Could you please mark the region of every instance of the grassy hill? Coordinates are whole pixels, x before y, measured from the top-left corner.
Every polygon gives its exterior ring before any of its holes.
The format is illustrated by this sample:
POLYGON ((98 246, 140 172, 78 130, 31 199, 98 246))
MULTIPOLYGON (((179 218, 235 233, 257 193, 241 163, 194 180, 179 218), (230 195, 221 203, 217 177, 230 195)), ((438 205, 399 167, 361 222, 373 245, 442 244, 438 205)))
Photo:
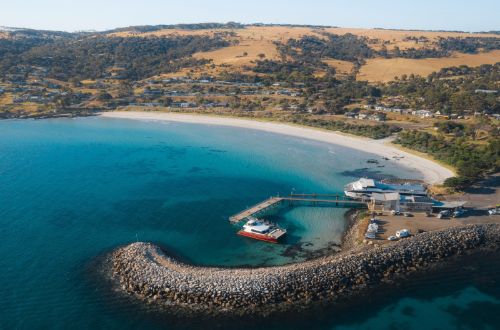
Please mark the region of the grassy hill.
MULTIPOLYGON (((151 31, 139 32, 134 28, 109 33, 108 36, 135 37, 166 37, 191 35, 212 37, 218 33, 231 31, 230 40, 233 44, 214 51, 196 53, 192 56, 198 59, 206 59, 218 66, 244 72, 249 67, 255 66, 256 62, 262 59, 258 55, 263 54, 265 59, 274 60, 280 60, 280 55, 277 44, 287 43, 291 39, 299 39, 307 37, 325 38, 324 33, 339 35, 351 34, 364 39, 368 47, 378 52, 384 49, 390 52, 397 48, 401 51, 435 49, 440 40, 449 38, 456 39, 463 39, 472 38, 498 41, 498 34, 481 33, 418 31, 376 29, 332 28, 295 26, 239 26, 235 28, 226 27, 222 28, 190 29, 168 28, 151 31)), ((425 76, 446 67, 465 65, 470 66, 478 66, 482 64, 493 64, 500 61, 500 52, 480 49, 472 53, 456 51, 443 56, 424 57, 416 59, 400 57, 386 58, 375 55, 359 66, 359 74, 356 74, 357 79, 375 82, 379 81, 384 82, 393 80, 397 76, 414 74, 425 76)), ((321 60, 341 73, 353 73, 354 63, 324 56, 321 60)), ((195 70, 200 75, 220 72, 212 67, 195 70)))
MULTIPOLYGON (((324 76, 331 67, 341 75, 354 77, 358 80, 373 82, 387 82, 399 77, 412 74, 426 76, 443 68, 462 65, 477 66, 484 64, 493 64, 500 61, 500 37, 493 33, 479 33, 341 28, 333 27, 279 25, 244 25, 237 23, 205 23, 197 24, 146 26, 129 27, 98 33, 72 33, 23 29, 0 31, 0 53, 8 40, 22 46, 16 48, 14 53, 19 54, 19 48, 28 53, 25 58, 30 56, 29 51, 34 52, 36 56, 53 57, 49 51, 42 52, 38 49, 30 50, 32 46, 42 47, 46 44, 57 43, 63 50, 78 47, 78 43, 94 44, 90 41, 99 40, 103 52, 113 52, 120 48, 110 44, 126 44, 129 38, 136 43, 141 39, 152 40, 217 40, 216 44, 202 47, 192 47, 188 50, 183 49, 177 54, 175 59, 184 61, 175 65, 159 65, 162 69, 152 72, 180 76, 188 73, 199 76, 214 75, 229 71, 250 74, 257 65, 264 60, 280 62, 308 61, 316 76, 324 76), (351 49, 351 56, 342 55, 342 48, 349 48, 354 43, 365 46, 371 53, 356 54, 356 49, 351 49)), ((115 64, 131 60, 123 57, 113 59, 99 70, 112 70, 115 64)), ((179 51, 186 43, 170 43, 169 48, 176 47, 179 51)), ((171 55, 156 60, 172 61, 171 55)), ((74 53, 63 54, 65 58, 78 55, 74 53)), ((97 77, 83 74, 82 79, 97 77)), ((91 53, 90 56, 111 56, 91 53)), ((16 64, 8 61, 4 66, 16 64)), ((149 48, 156 47, 147 42, 149 48)))

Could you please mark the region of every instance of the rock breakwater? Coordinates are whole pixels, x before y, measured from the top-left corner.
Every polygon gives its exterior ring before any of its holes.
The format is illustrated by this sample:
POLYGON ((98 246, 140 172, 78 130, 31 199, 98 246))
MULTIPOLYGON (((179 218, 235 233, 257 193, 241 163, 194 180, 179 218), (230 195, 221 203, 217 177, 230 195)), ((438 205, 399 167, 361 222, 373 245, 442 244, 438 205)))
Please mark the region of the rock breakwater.
POLYGON ((135 295, 141 299, 162 306, 216 314, 225 313, 244 314, 301 308, 314 301, 333 301, 382 282, 392 280, 403 274, 426 268, 447 258, 483 248, 499 249, 500 245, 500 225, 473 225, 420 234, 411 238, 368 250, 346 252, 301 263, 283 266, 251 269, 236 269, 191 266, 180 262, 168 256, 157 246, 146 243, 135 243, 118 249, 110 255, 108 267, 110 275, 124 292, 135 295))

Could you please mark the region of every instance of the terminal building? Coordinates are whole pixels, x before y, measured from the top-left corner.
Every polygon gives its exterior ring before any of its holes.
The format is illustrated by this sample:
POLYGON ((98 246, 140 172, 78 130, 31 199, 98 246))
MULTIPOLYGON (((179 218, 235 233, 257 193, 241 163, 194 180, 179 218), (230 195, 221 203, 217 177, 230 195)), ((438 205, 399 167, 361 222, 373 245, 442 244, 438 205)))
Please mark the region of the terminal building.
POLYGON ((371 197, 369 204, 369 209, 373 211, 387 211, 410 212, 422 212, 429 213, 433 211, 434 200, 433 200, 427 196, 406 195, 402 195, 398 193, 374 193, 371 197))
POLYGON ((390 184, 377 181, 370 179, 362 178, 357 181, 349 184, 345 186, 345 195, 351 198, 359 200, 366 201, 368 206, 371 211, 376 211, 389 212, 393 211, 402 212, 413 212, 430 213, 444 211, 455 211, 464 207, 465 202, 443 202, 432 199, 428 195, 425 187, 421 184, 412 184, 408 183, 402 184, 390 184))

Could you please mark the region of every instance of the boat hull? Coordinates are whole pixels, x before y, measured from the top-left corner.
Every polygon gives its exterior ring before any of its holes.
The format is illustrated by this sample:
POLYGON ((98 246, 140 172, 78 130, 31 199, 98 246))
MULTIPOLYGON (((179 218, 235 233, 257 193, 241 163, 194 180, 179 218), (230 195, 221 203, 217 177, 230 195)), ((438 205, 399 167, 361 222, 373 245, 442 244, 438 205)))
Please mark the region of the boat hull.
POLYGON ((260 234, 247 232, 243 230, 240 230, 237 234, 241 236, 242 236, 270 243, 276 244, 278 243, 278 239, 269 236, 264 234, 260 234))

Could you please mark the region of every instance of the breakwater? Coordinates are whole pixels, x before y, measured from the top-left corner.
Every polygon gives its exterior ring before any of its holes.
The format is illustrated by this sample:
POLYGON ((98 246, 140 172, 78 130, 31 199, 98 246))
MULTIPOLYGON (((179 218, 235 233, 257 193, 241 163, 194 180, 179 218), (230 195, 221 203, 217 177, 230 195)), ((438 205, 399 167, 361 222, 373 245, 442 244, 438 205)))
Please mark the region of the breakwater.
POLYGON ((332 301, 363 290, 382 282, 389 281, 408 273, 427 268, 445 259, 479 249, 500 247, 500 225, 473 225, 419 234, 414 237, 380 247, 362 250, 354 250, 301 263, 277 267, 234 269, 210 267, 197 267, 182 263, 168 256, 157 246, 146 243, 135 243, 118 249, 111 254, 109 260, 109 273, 123 292, 135 295, 141 299, 162 306, 218 314, 223 313, 244 314, 301 308, 314 301, 332 301))

